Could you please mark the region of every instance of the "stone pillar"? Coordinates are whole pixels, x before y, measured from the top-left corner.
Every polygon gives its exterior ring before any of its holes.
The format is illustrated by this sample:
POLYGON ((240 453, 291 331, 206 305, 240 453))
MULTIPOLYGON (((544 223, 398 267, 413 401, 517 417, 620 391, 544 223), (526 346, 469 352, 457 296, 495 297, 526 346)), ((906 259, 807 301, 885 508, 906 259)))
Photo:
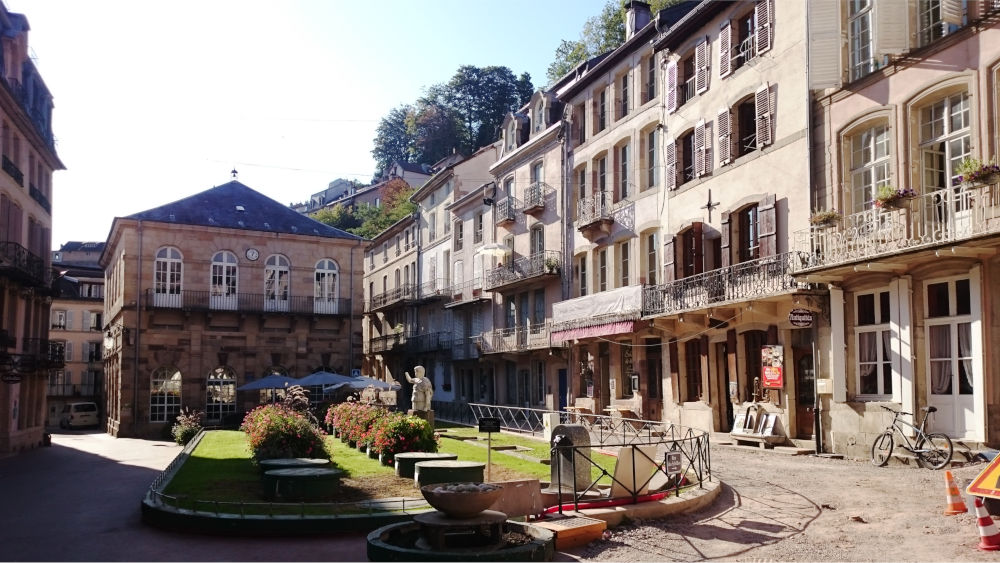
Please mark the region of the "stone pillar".
POLYGON ((589 431, 582 425, 576 424, 557 425, 552 429, 550 466, 551 470, 551 482, 548 492, 558 492, 561 484, 563 493, 571 493, 587 488, 592 483, 591 474, 592 463, 588 460, 591 456, 590 439, 589 431), (573 446, 576 448, 570 449, 564 446, 573 446))

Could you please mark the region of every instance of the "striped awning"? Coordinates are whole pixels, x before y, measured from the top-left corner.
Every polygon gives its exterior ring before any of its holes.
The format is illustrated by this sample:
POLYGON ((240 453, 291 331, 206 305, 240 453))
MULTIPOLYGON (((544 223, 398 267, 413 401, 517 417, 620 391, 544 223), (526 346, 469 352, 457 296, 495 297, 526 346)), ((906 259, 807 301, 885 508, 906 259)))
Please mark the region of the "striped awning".
POLYGON ((636 321, 621 321, 589 326, 581 327, 558 331, 553 332, 551 336, 552 342, 559 342, 570 340, 587 338, 634 332, 636 327, 636 321))

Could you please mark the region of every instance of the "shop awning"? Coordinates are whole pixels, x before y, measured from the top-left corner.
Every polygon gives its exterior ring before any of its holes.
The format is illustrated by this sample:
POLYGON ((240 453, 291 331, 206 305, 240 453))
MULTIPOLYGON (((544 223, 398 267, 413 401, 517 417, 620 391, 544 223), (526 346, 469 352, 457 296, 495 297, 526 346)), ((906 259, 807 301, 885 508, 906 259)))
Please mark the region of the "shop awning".
POLYGON ((553 304, 553 317, 552 342, 559 342, 567 340, 634 332, 636 323, 641 316, 642 294, 642 287, 637 285, 598 293, 553 304))
POLYGON ((634 332, 637 321, 621 321, 591 326, 575 328, 553 332, 551 338, 553 342, 561 342, 567 340, 578 339, 634 332))

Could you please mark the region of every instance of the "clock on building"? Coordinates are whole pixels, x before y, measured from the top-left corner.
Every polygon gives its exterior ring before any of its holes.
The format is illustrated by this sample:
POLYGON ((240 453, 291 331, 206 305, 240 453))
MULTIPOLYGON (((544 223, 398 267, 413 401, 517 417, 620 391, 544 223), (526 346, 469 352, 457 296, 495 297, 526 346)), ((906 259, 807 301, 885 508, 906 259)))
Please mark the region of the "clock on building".
POLYGON ((247 259, 252 261, 256 261, 259 257, 259 251, 254 248, 247 249, 245 254, 247 259))

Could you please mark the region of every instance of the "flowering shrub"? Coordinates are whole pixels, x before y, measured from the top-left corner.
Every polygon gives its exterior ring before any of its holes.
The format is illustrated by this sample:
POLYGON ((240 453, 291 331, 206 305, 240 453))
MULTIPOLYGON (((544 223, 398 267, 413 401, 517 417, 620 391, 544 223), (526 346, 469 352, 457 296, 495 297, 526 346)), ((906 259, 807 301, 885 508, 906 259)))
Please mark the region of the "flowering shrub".
POLYGON ((328 411, 324 421, 335 427, 347 441, 362 445, 372 444, 372 427, 376 420, 382 417, 387 413, 386 409, 356 402, 347 402, 332 406, 328 411))
POLYGON ((258 461, 265 459, 302 457, 311 458, 330 458, 324 447, 323 431, 317 428, 302 414, 279 404, 271 404, 257 407, 246 415, 240 429, 247 434, 253 458, 258 461))
POLYGON ((873 201, 876 207, 883 208, 894 205, 899 199, 907 197, 916 197, 916 192, 912 189, 897 189, 888 185, 884 185, 879 187, 873 201))
POLYGON ((976 158, 965 158, 959 165, 956 170, 960 175, 953 180, 953 184, 957 186, 964 183, 971 184, 986 184, 995 183, 1000 176, 1000 166, 996 162, 990 161, 985 162, 976 158))
POLYGON ((184 407, 176 418, 176 422, 171 429, 171 434, 178 445, 186 445, 202 428, 201 422, 203 413, 199 411, 184 407))
POLYGON ((809 221, 811 225, 830 225, 841 219, 841 213, 835 210, 827 210, 823 211, 818 211, 813 213, 810 218, 809 221))
POLYGON ((437 452, 437 438, 430 423, 418 417, 397 412, 388 412, 375 422, 372 431, 373 440, 372 444, 376 452, 392 460, 397 453, 416 451, 423 452, 437 452))

